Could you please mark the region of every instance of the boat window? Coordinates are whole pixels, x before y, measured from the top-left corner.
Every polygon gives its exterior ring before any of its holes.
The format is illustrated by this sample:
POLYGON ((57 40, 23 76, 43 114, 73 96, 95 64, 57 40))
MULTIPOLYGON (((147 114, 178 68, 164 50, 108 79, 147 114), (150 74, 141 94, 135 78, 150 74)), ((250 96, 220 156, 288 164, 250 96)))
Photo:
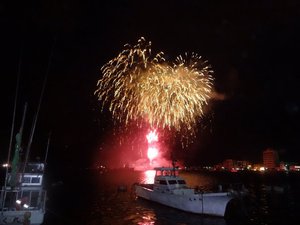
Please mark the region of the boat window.
POLYGON ((40 183, 40 178, 38 177, 32 177, 31 183, 40 183))
POLYGON ((165 180, 161 180, 160 179, 159 184, 163 185, 167 185, 167 182, 165 180))
POLYGON ((170 171, 163 171, 163 176, 170 176, 170 171))
POLYGON ((177 184, 177 181, 175 180, 168 180, 168 182, 170 185, 173 184, 177 184))
POLYGON ((23 177, 23 183, 30 183, 30 177, 23 177))
POLYGON ((187 183, 183 180, 178 180, 178 184, 185 184, 187 183))

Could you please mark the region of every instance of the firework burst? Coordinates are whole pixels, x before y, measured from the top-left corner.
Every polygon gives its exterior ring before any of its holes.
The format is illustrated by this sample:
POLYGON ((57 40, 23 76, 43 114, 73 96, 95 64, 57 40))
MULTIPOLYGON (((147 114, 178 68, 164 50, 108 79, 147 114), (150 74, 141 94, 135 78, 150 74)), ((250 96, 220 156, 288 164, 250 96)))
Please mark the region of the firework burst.
POLYGON ((98 82, 95 93, 102 104, 102 109, 105 105, 112 113, 113 118, 123 123, 128 124, 131 120, 141 125, 144 121, 149 124, 151 128, 157 128, 180 131, 187 130, 193 133, 194 128, 198 121, 204 114, 204 108, 210 98, 212 91, 213 72, 207 62, 202 60, 201 56, 194 53, 190 55, 178 56, 174 63, 166 62, 162 52, 152 56, 151 49, 151 42, 147 42, 144 38, 141 38, 136 45, 132 46, 127 44, 122 52, 117 56, 104 65, 101 69, 103 76, 98 82))

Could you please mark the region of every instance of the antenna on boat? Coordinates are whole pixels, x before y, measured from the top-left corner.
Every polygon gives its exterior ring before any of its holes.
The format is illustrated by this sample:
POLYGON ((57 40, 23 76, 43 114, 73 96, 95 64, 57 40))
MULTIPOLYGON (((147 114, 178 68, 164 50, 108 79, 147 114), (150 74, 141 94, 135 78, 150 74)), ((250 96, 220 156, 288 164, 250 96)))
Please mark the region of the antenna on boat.
POLYGON ((50 144, 51 132, 49 132, 48 140, 47 145, 45 157, 44 162, 44 166, 46 167, 47 158, 48 156, 48 152, 50 144))
MULTIPOLYGON (((22 121, 20 129, 16 136, 16 140, 15 153, 13 158, 11 168, 12 166, 10 177, 8 177, 8 166, 7 164, 6 170, 6 174, 4 188, 5 192, 1 192, 1 199, 6 199, 6 196, 7 184, 9 180, 9 185, 13 188, 16 186, 17 182, 17 176, 19 160, 19 155, 21 148, 22 137, 24 124, 27 110, 27 103, 25 103, 22 121)), ((5 201, 3 201, 1 207, 3 212, 5 201)))
POLYGON ((14 132, 15 123, 15 119, 17 104, 18 94, 19 90, 20 76, 21 72, 22 58, 22 48, 21 48, 19 60, 18 67, 17 78, 17 82, 15 95, 14 106, 12 122, 10 138, 8 153, 6 165, 7 165, 6 168, 5 182, 4 186, 6 190, 7 184, 8 174, 8 170, 10 162, 11 151, 12 147, 12 143, 14 132))
POLYGON ((21 174, 24 174, 26 165, 27 164, 30 151, 33 138, 35 130, 38 117, 44 93, 47 81, 47 79, 49 72, 52 58, 54 50, 54 46, 56 41, 56 39, 54 39, 54 42, 52 46, 50 55, 46 72, 42 88, 38 106, 37 111, 35 115, 31 131, 30 136, 30 138, 27 147, 26 151, 26 155, 23 168, 23 173, 21 174))

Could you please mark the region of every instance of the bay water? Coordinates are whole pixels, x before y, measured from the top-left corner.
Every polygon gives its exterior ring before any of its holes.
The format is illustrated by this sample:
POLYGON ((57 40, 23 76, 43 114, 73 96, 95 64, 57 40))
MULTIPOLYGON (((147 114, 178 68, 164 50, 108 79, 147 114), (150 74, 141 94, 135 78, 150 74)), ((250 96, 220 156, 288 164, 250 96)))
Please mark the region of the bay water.
POLYGON ((240 198, 239 213, 230 217, 221 218, 188 213, 152 202, 136 198, 132 191, 132 185, 136 182, 149 182, 154 177, 152 172, 135 171, 128 169, 120 169, 118 170, 103 171, 91 170, 82 170, 74 172, 70 171, 66 173, 61 177, 48 180, 48 192, 47 211, 45 217, 44 225, 102 225, 188 225, 192 224, 211 225, 254 225, 258 224, 263 225, 278 225, 291 224, 295 225, 300 224, 300 173, 284 173, 276 172, 272 173, 244 172, 233 173, 225 172, 191 171, 180 171, 180 175, 186 179, 188 186, 197 188, 203 191, 217 191, 221 188, 224 189, 228 187, 242 187, 248 191, 247 195, 240 198))

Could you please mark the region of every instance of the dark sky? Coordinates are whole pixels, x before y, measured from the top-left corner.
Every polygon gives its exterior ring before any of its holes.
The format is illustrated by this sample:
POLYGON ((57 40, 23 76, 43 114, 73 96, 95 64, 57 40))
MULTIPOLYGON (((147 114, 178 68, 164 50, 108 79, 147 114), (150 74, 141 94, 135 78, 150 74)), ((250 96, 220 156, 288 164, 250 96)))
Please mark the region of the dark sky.
MULTIPOLYGON (((187 52, 197 52, 209 61, 214 71, 216 91, 227 97, 223 100, 215 100, 210 103, 210 111, 193 145, 189 149, 173 151, 176 157, 185 159, 191 164, 202 164, 217 163, 227 158, 250 160, 259 163, 262 159, 262 151, 270 146, 279 151, 280 160, 300 162, 299 125, 299 72, 300 4, 298 0, 282 1, 250 1, 245 0, 233 1, 206 1, 193 0, 179 1, 139 1, 135 0, 111 1, 88 1, 82 2, 71 0, 48 0, 44 1, 25 1, 20 4, 14 1, 0 4, 1 46, 1 120, 0 136, 1 158, 5 158, 9 140, 18 68, 21 61, 20 85, 16 124, 19 128, 24 102, 28 100, 29 108, 25 125, 25 143, 33 120, 52 49, 53 53, 48 72, 48 78, 39 116, 32 152, 44 158, 41 149, 45 148, 48 132, 52 132, 49 160, 70 166, 90 164, 94 162, 100 148, 105 148, 110 142, 106 140, 107 135, 111 138, 113 130, 109 115, 100 114, 99 104, 93 94, 97 81, 101 76, 100 67, 121 51, 124 44, 136 42, 141 35, 152 42, 153 52, 164 51, 167 59, 173 59, 178 55, 187 52)), ((113 154, 119 154, 116 149, 113 154)))

